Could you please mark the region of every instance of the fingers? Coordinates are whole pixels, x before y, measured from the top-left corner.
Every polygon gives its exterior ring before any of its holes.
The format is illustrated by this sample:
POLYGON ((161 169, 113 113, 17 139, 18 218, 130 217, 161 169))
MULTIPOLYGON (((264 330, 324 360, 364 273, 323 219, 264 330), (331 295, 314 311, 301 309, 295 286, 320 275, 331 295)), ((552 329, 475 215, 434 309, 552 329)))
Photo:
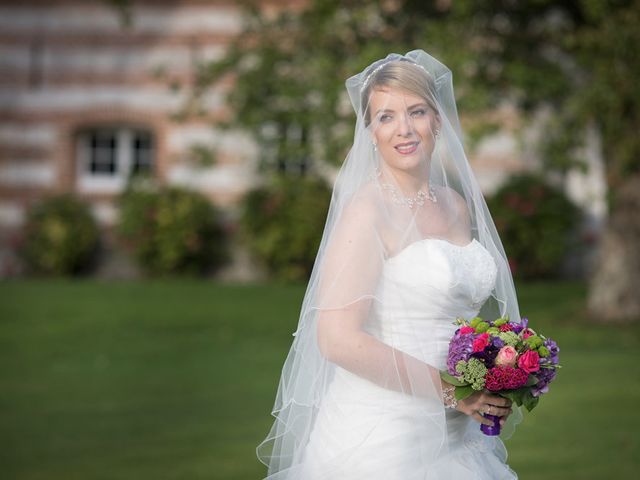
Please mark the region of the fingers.
POLYGON ((476 412, 470 416, 478 422, 489 426, 493 426, 494 422, 484 417, 478 413, 476 412))
POLYGON ((486 405, 479 409, 480 413, 493 415, 501 417, 510 415, 512 412, 511 408, 507 407, 498 407, 494 405, 486 405))
POLYGON ((502 397, 486 394, 483 399, 484 402, 490 405, 507 408, 511 407, 512 401, 509 399, 502 397))

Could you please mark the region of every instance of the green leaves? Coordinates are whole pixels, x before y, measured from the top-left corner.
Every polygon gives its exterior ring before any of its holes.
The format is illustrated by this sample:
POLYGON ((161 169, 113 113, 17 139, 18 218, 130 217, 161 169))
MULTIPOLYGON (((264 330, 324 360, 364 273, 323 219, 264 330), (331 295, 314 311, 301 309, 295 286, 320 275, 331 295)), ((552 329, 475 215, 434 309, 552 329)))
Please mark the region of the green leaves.
POLYGON ((98 226, 87 205, 74 195, 65 194, 45 198, 29 209, 24 229, 24 243, 19 251, 31 270, 45 274, 64 275, 70 275, 79 273, 87 269, 92 264, 98 243, 98 226))
POLYGON ((465 381, 461 380, 445 371, 441 371, 440 374, 441 378, 446 382, 456 387, 454 393, 456 400, 461 400, 466 398, 473 394, 477 390, 475 390, 465 381))
POLYGON ((510 399, 518 406, 523 406, 530 412, 538 405, 539 397, 535 397, 531 394, 530 387, 536 384, 538 379, 530 375, 528 381, 525 387, 514 390, 500 392, 500 396, 510 399))
POLYGON ((441 378, 448 383, 454 386, 459 387, 468 385, 467 383, 461 380, 445 371, 441 371, 440 374, 441 378))
POLYGON ((470 386, 464 386, 460 387, 456 387, 454 394, 456 399, 458 400, 462 400, 468 397, 474 393, 476 391, 470 386))

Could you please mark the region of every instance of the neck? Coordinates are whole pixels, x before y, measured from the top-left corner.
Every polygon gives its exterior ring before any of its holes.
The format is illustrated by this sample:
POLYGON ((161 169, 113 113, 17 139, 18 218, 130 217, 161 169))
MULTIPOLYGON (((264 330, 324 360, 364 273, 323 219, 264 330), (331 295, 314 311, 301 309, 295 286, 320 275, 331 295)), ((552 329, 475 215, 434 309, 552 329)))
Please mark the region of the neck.
POLYGON ((383 174, 385 174, 396 183, 398 187, 405 196, 415 196, 420 190, 427 192, 429 188, 429 174, 427 169, 422 169, 415 171, 391 171, 393 170, 382 168, 383 174))

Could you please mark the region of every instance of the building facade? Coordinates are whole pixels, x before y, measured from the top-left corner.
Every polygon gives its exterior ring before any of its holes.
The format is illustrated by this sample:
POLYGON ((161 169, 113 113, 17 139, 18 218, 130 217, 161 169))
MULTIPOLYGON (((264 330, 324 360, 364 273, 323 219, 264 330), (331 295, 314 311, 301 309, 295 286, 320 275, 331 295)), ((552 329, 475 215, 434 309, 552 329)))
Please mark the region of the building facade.
MULTIPOLYGON (((14 243, 30 204, 51 193, 72 192, 87 202, 107 233, 118 219, 114 201, 132 172, 147 171, 164 183, 187 186, 199 191, 220 207, 232 213, 240 198, 256 181, 256 145, 241 131, 223 131, 215 126, 228 116, 223 94, 230 85, 225 81, 208 91, 195 111, 190 110, 188 95, 198 65, 221 57, 228 43, 242 28, 242 11, 234 0, 135 0, 125 12, 114 5, 119 2, 68 0, 23 0, 19 2, 0 0, 0 278, 19 272, 14 243), (208 151, 216 151, 214 164, 201 161, 208 151)), ((530 159, 507 130, 485 140, 475 151, 472 162, 484 191, 491 192, 511 173, 525 168, 530 159)), ((266 0, 260 3, 267 9, 296 8, 305 2, 301 0, 266 0)), ((585 179, 577 181, 576 192, 584 192, 585 179)), ((514 114, 507 109, 500 114, 507 117, 514 114)))

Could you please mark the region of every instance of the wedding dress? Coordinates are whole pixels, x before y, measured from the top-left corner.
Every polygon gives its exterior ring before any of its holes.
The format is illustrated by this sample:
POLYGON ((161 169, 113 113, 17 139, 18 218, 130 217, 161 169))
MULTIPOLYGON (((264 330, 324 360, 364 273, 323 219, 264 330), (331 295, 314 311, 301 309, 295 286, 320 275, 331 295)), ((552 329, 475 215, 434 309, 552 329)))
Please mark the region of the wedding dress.
MULTIPOLYGON (((446 409, 446 436, 434 431, 431 442, 423 430, 438 423, 430 420, 420 398, 381 387, 338 366, 335 375, 324 397, 303 455, 302 468, 296 475, 296 480, 332 479, 337 480, 513 479, 518 477, 506 464, 506 451, 502 442, 496 437, 485 436, 480 430, 479 423, 458 411, 446 409)), ((457 317, 473 318, 493 289, 497 271, 494 259, 476 239, 462 247, 438 238, 429 238, 412 243, 385 262, 376 295, 382 302, 376 303, 365 329, 373 336, 441 370, 445 370, 449 341, 456 328, 454 321, 457 317), (432 336, 431 351, 424 351, 424 343, 418 339, 432 336)))

